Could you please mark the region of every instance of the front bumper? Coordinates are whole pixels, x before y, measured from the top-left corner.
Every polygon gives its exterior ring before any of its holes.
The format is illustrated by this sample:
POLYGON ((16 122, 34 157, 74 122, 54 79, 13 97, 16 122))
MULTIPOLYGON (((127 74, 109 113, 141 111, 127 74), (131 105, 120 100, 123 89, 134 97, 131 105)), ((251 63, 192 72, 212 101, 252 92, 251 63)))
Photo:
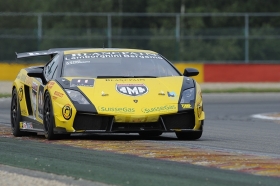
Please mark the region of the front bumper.
POLYGON ((131 123, 123 122, 115 122, 114 116, 106 115, 99 115, 88 113, 81 113, 77 112, 74 120, 73 127, 76 132, 104 132, 108 133, 127 132, 134 133, 132 132, 150 131, 154 131, 171 132, 185 130, 190 130, 194 129, 195 123, 195 116, 193 110, 189 110, 184 112, 174 114, 170 114, 160 115, 156 122, 129 122, 131 123))

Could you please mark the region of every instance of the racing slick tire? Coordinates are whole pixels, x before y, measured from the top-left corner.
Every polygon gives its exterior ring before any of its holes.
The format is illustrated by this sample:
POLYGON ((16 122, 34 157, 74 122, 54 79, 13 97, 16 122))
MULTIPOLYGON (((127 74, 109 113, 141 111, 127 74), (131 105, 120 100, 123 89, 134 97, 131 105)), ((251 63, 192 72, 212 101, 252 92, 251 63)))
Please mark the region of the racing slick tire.
POLYGON ((146 131, 144 132, 139 132, 139 135, 143 137, 154 137, 159 136, 163 133, 159 131, 146 131))
POLYGON ((52 103, 50 95, 47 91, 44 98, 43 116, 44 133, 45 137, 49 140, 53 140, 58 139, 58 136, 55 134, 54 133, 55 122, 54 117, 52 103))
POLYGON ((203 131, 203 127, 204 121, 201 121, 201 123, 200 130, 198 131, 188 131, 180 132, 176 132, 176 135, 179 140, 195 140, 199 139, 202 135, 203 131))
POLYGON ((11 108, 10 111, 11 126, 12 132, 15 137, 19 137, 27 133, 20 131, 20 121, 22 120, 21 115, 21 111, 19 101, 18 95, 15 87, 12 92, 11 108))

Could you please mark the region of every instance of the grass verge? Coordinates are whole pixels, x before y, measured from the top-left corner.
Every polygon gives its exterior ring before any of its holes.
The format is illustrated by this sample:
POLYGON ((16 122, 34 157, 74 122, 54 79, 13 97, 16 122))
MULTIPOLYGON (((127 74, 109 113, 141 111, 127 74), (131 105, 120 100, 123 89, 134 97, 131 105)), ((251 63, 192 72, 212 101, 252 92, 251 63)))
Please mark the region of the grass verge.
POLYGON ((11 94, 5 93, 0 93, 0 98, 11 97, 11 94))
POLYGON ((275 93, 279 92, 280 94, 280 89, 278 88, 273 89, 275 88, 232 88, 230 89, 214 89, 216 90, 208 89, 202 89, 202 93, 275 93))

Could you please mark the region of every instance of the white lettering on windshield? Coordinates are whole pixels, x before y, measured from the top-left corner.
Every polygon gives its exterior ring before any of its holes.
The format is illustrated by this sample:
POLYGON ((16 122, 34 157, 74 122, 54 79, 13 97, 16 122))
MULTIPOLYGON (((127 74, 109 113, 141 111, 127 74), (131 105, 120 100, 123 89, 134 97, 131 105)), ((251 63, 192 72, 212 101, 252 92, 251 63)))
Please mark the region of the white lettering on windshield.
POLYGON ((64 58, 66 61, 71 60, 83 59, 98 58, 122 58, 120 57, 127 58, 139 58, 156 59, 163 59, 162 57, 157 54, 150 53, 134 52, 96 52, 94 53, 82 53, 65 55, 65 58, 64 58))

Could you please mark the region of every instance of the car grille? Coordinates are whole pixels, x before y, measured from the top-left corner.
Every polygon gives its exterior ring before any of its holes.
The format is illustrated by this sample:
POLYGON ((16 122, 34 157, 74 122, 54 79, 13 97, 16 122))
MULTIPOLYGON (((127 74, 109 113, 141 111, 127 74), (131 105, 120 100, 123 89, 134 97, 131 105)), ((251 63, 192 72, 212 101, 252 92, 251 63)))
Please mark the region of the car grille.
POLYGON ((112 121, 113 117, 114 116, 104 116, 87 114, 81 113, 77 113, 74 121, 73 128, 76 130, 106 130, 108 125, 109 127, 112 121))
POLYGON ((162 115, 158 121, 159 122, 139 123, 118 123, 114 122, 112 125, 113 116, 105 116, 95 115, 84 113, 77 113, 74 122, 73 126, 75 130, 105 130, 109 132, 135 132, 151 130, 169 131, 172 129, 193 129, 195 124, 194 111, 189 111, 191 112, 186 112, 182 113, 166 115, 162 115))
POLYGON ((161 116, 165 126, 167 130, 174 129, 193 129, 195 124, 195 120, 194 113, 192 110, 191 112, 183 113, 174 114, 170 115, 163 115, 161 116))
POLYGON ((152 122, 150 123, 114 123, 112 128, 112 132, 122 131, 131 132, 137 132, 147 130, 164 130, 164 129, 161 122, 152 122))

